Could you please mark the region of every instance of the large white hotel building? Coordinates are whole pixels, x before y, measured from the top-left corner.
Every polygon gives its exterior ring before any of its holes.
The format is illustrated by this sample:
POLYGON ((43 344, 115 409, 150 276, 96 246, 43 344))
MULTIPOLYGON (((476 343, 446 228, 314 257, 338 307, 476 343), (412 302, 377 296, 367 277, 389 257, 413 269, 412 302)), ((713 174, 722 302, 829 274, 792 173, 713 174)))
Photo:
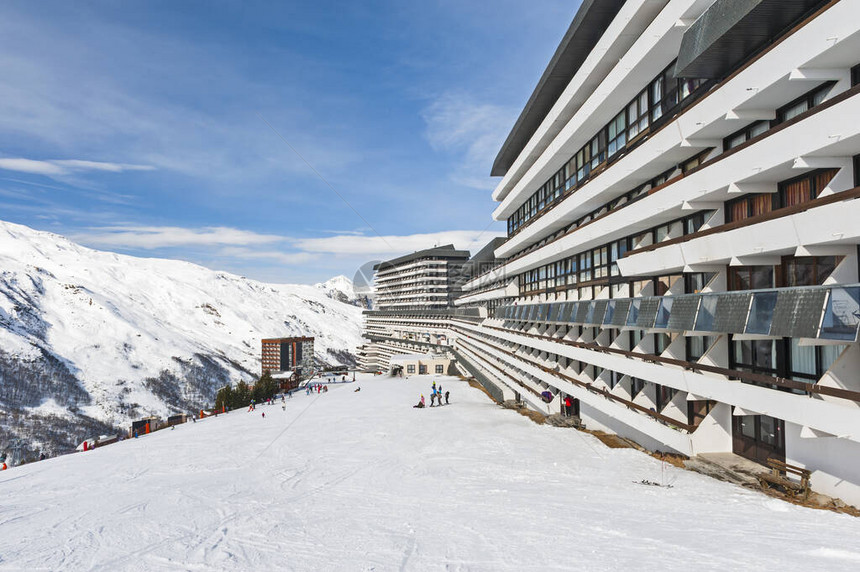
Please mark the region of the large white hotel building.
POLYGON ((456 306, 478 312, 479 319, 451 316, 447 324, 461 365, 501 399, 515 399, 547 414, 560 412, 566 396, 587 426, 620 434, 652 449, 695 455, 707 452, 732 452, 763 463, 770 456, 811 469, 813 489, 860 504, 860 277, 857 272, 860 217, 860 0, 585 0, 498 155, 491 174, 503 177, 494 192, 496 220, 507 221, 507 239, 494 252, 503 263, 467 282, 456 306))

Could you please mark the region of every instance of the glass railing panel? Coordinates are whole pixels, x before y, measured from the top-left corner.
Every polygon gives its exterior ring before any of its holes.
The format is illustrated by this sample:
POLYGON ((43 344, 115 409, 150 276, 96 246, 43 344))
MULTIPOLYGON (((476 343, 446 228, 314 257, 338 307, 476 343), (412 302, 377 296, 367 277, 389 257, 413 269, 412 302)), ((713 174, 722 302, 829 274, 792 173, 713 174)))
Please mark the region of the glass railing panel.
POLYGON ((717 304, 718 300, 718 295, 714 294, 703 295, 700 303, 695 322, 695 331, 706 332, 714 332, 714 328, 717 304))
POLYGON ((615 309, 613 313, 611 324, 620 327, 625 325, 627 320, 629 310, 631 306, 631 299, 620 299, 612 301, 614 302, 615 309))
POLYGON ((604 313, 603 324, 606 325, 611 325, 615 311, 616 301, 614 300, 609 300, 607 303, 606 309, 604 313))
POLYGON ((635 327, 638 321, 639 314, 639 310, 642 299, 640 298, 635 298, 631 300, 631 302, 627 317, 626 325, 635 327))
POLYGON ((860 324, 860 286, 832 288, 826 304, 820 331, 818 338, 853 342, 857 340, 858 328, 860 324))
POLYGON ((654 327, 657 312, 660 302, 660 298, 643 298, 640 303, 636 326, 642 329, 649 329, 654 327))
POLYGON ((777 292, 758 292, 753 294, 752 304, 744 333, 765 335, 769 334, 773 318, 774 311, 777 301, 777 292))
POLYGON ((719 332, 743 332, 748 318, 752 296, 752 292, 731 292, 717 294, 717 303, 714 324, 714 331, 719 332))
POLYGON ((585 316, 584 323, 590 324, 593 323, 593 319, 595 307, 595 303, 591 301, 588 305, 587 311, 585 316))
POLYGON ((667 329, 675 331, 688 331, 693 329, 701 297, 701 295, 696 294, 674 297, 667 325, 667 329))
POLYGON ((818 330, 827 297, 827 290, 819 288, 801 288, 779 291, 770 332, 771 336, 800 337, 813 338, 818 335, 818 330))
POLYGON ((608 302, 607 300, 598 300, 594 302, 594 308, 590 323, 597 325, 599 325, 603 323, 604 316, 608 302))
POLYGON ((570 302, 570 312, 568 322, 575 323, 581 303, 579 302, 570 302))
POLYGON ((583 324, 585 323, 588 312, 590 308, 590 302, 586 301, 578 302, 576 315, 573 321, 576 323, 583 324))
POLYGON ((674 298, 670 297, 664 297, 659 300, 659 304, 654 325, 655 328, 666 329, 668 325, 673 305, 674 298))

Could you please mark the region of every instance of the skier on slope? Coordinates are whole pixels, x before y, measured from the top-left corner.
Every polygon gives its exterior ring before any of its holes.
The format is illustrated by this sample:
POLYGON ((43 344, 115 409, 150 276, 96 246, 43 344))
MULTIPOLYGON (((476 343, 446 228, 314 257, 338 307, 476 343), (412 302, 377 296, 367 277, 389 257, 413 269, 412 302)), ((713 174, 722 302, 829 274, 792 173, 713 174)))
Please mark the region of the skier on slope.
POLYGON ((425 406, 425 399, 423 395, 423 393, 420 397, 420 400, 418 404, 412 407, 415 408, 424 408, 425 406))
POLYGON ((446 405, 449 404, 449 391, 446 391, 445 394, 445 403, 446 405))

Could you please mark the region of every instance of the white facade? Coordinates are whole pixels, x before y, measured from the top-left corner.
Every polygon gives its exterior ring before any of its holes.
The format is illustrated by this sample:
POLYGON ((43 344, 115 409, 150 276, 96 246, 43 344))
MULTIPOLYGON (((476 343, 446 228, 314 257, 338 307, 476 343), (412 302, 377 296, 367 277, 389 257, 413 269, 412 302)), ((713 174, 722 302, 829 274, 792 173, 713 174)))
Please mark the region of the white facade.
POLYGON ((358 349, 359 367, 367 371, 390 371, 392 356, 439 351, 444 352, 450 342, 450 332, 444 316, 454 299, 459 293, 463 278, 460 272, 470 256, 467 251, 458 251, 451 245, 429 249, 381 263, 375 267, 374 286, 375 309, 364 313, 365 319, 364 336, 369 342, 358 349))
POLYGON ((508 220, 509 238, 494 253, 505 262, 465 283, 458 308, 486 308, 486 319, 451 319, 448 326, 461 362, 507 399, 518 399, 544 413, 560 413, 565 396, 574 399, 584 424, 632 438, 648 448, 692 454, 733 451, 761 462, 772 456, 811 469, 813 488, 860 505, 860 378, 858 245, 860 238, 860 23, 856 1, 812 2, 779 5, 785 23, 766 19, 756 11, 729 13, 739 5, 721 0, 626 0, 592 47, 577 55, 576 41, 560 47, 551 67, 580 57, 562 92, 548 103, 540 85, 505 146, 504 176, 494 192, 496 220, 508 220), (738 55, 740 31, 761 28, 771 40, 738 55), (534 132, 520 131, 536 114, 540 122, 534 132), (554 396, 548 404, 540 395, 547 390, 554 396))

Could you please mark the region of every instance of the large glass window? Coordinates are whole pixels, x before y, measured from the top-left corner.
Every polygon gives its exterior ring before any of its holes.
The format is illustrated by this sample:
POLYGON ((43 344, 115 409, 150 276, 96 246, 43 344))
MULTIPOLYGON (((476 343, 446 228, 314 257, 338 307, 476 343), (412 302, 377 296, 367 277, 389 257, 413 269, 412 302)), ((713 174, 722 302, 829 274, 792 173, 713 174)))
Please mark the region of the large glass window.
POLYGON ((698 361, 708 350, 712 346, 716 339, 714 336, 690 336, 686 338, 686 349, 687 361, 692 362, 698 361))
POLYGON ((643 90, 638 97, 629 104, 627 110, 627 140, 629 141, 647 129, 648 125, 648 90, 643 90))
POLYGON ((823 102, 835 83, 836 82, 829 82, 814 89, 806 94, 777 110, 777 123, 782 123, 800 115, 817 105, 823 102))
POLYGON ((607 277, 609 274, 609 259, 608 248, 607 246, 593 250, 593 257, 594 264, 593 271, 593 278, 598 279, 607 277))
POLYGON ((608 157, 612 157, 616 153, 623 148, 626 142, 627 128, 626 112, 622 111, 610 122, 607 128, 607 153, 608 157))
POLYGON ((855 186, 860 186, 860 155, 856 155, 853 159, 854 175, 854 182, 855 186))
POLYGON ((776 375, 778 364, 777 351, 778 353, 777 340, 768 340, 733 340, 733 356, 734 366, 736 369, 747 370, 755 372, 776 375))
POLYGON ((767 121, 757 121, 724 139, 724 150, 726 151, 740 145, 769 130, 771 124, 767 121))
POLYGON ((672 400, 679 390, 663 385, 657 385, 657 403, 656 403, 658 412, 663 410, 672 400))
POLYGON ((750 194, 743 197, 726 202, 726 210, 727 222, 733 222, 768 213, 773 210, 773 195, 766 193, 761 194, 750 194))
POLYGON ((591 141, 589 145, 591 159, 590 166, 591 170, 595 170, 599 165, 605 161, 606 143, 604 132, 600 131, 591 141))
POLYGON ((586 282, 592 280, 592 264, 591 251, 579 254, 579 282, 586 282))
POLYGON ((819 257, 784 257, 782 261, 783 285, 788 287, 799 286, 813 286, 822 285, 834 270, 840 261, 842 257, 828 256, 819 257))
POLYGON ((729 267, 728 275, 729 281, 729 290, 750 290, 774 288, 774 267, 770 266, 746 266, 744 267, 729 267))
POLYGON ((829 169, 825 170, 818 170, 779 184, 779 202, 781 207, 787 207, 808 202, 818 197, 837 173, 838 169, 829 169))
POLYGON ((860 84, 860 63, 859 65, 853 67, 851 71, 851 83, 852 87, 860 84))
POLYGON ((618 266, 617 261, 625 255, 629 248, 629 239, 626 238, 621 240, 611 243, 609 247, 610 249, 609 253, 610 257, 610 276, 620 276, 620 270, 618 266))

